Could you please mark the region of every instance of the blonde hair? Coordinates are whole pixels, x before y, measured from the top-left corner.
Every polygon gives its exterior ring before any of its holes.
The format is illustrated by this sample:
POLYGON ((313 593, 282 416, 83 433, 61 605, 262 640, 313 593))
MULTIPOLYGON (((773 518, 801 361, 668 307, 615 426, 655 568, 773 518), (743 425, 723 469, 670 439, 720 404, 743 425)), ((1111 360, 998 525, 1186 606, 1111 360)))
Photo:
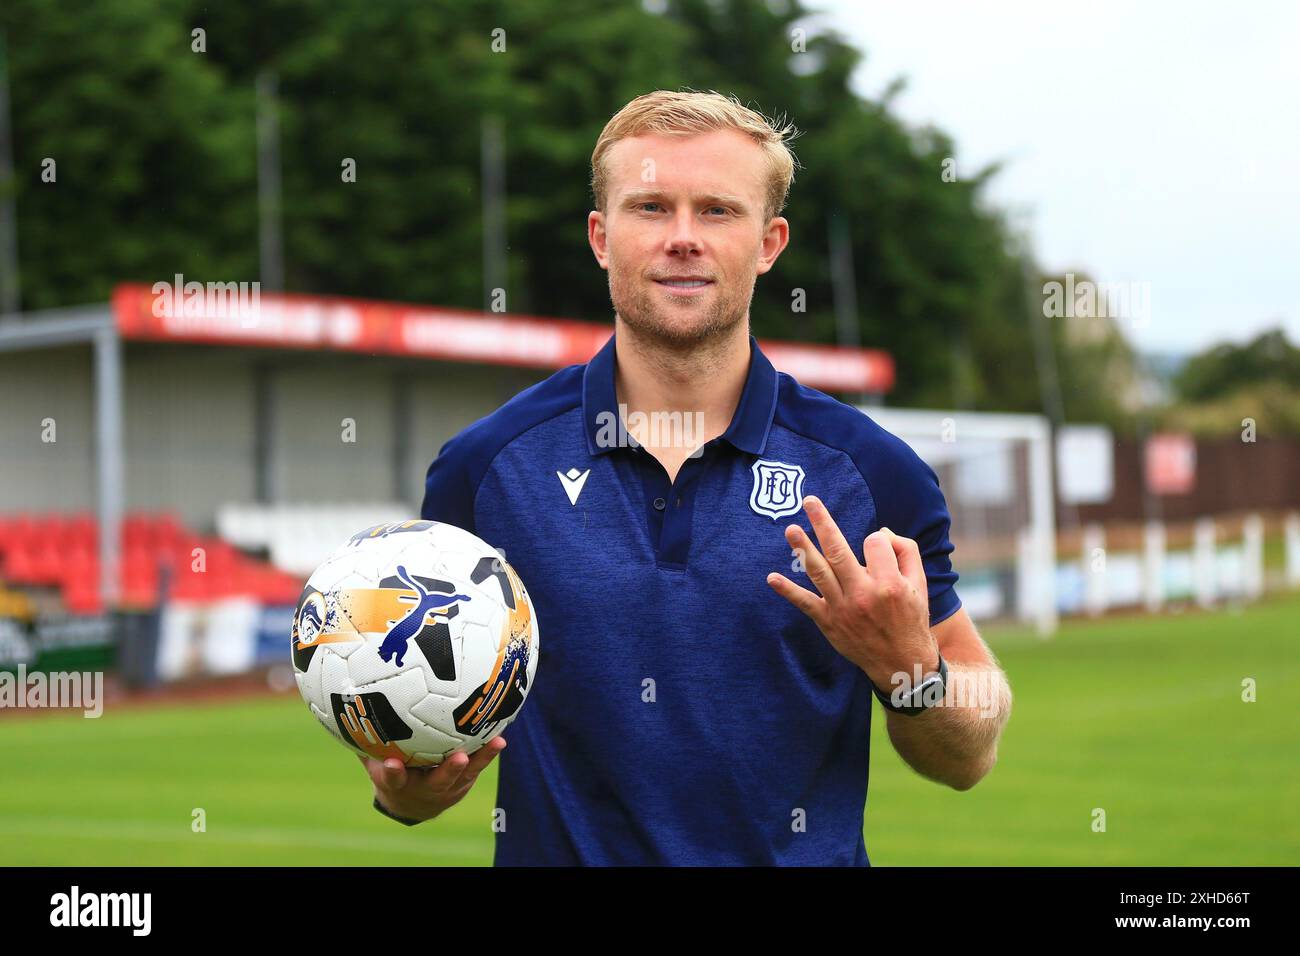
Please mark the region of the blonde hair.
POLYGON ((596 142, 591 161, 592 169, 591 186, 596 209, 605 212, 608 185, 605 164, 608 151, 621 139, 647 134, 689 135, 729 129, 748 134, 762 149, 768 166, 765 222, 780 214, 785 205, 798 161, 786 142, 800 133, 793 125, 781 119, 770 120, 762 114, 742 105, 737 99, 714 92, 657 90, 634 98, 609 120, 596 142))

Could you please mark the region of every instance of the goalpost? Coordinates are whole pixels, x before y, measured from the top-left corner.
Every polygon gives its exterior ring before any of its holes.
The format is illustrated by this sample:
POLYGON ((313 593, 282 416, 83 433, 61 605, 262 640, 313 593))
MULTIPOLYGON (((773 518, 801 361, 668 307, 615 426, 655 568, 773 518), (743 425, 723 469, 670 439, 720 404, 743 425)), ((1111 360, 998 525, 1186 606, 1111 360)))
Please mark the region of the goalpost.
POLYGON ((960 577, 956 586, 972 619, 1013 618, 1032 623, 1042 637, 1054 632, 1058 623, 1052 440, 1049 420, 1039 415, 889 408, 863 405, 859 410, 908 443, 937 474, 952 517, 953 562, 960 577))

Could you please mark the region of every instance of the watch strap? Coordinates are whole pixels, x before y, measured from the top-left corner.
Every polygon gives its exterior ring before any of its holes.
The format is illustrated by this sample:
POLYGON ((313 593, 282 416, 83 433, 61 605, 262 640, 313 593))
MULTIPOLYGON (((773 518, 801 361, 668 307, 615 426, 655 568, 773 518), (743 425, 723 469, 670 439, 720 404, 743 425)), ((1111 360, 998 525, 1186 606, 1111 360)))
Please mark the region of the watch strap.
POLYGON ((909 702, 901 705, 893 702, 889 693, 882 691, 871 682, 872 691, 886 710, 909 716, 915 716, 936 705, 946 695, 948 667, 941 654, 937 654, 939 662, 937 672, 912 689, 907 696, 909 702), (927 703, 926 699, 932 693, 931 689, 937 683, 943 691, 933 703, 927 703))

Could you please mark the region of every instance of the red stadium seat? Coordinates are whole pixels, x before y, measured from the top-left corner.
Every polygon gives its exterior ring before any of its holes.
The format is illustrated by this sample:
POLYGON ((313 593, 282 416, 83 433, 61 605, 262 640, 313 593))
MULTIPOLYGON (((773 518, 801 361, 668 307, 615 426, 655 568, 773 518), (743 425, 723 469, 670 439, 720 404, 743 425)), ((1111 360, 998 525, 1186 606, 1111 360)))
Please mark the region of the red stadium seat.
POLYGON ((152 548, 154 541, 152 523, 142 516, 134 513, 126 516, 121 525, 122 545, 124 549, 133 549, 138 548, 145 549, 152 548))
POLYGON ((62 584, 63 557, 55 546, 46 539, 39 544, 34 550, 30 551, 33 571, 35 579, 32 583, 45 585, 62 584))
MULTIPOLYGON (((155 608, 160 600, 161 569, 171 567, 169 593, 175 599, 204 601, 242 595, 266 603, 294 603, 301 592, 302 581, 264 561, 250 557, 220 536, 201 534, 183 524, 175 513, 131 511, 124 516, 120 528, 122 550, 119 597, 123 607, 155 608), (193 571, 196 547, 203 549, 203 571, 193 571)), ((0 514, 0 577, 13 585, 58 587, 67 610, 83 614, 101 613, 98 519, 89 511, 36 513, 17 511, 0 514)))
POLYGON ((98 524, 93 514, 82 512, 75 515, 68 525, 69 533, 67 540, 68 545, 72 547, 83 547, 93 551, 98 548, 98 524))
POLYGON ((169 514, 157 515, 153 524, 152 531, 155 542, 162 546, 170 546, 180 538, 189 536, 198 537, 180 523, 176 516, 169 514))
POLYGON ((42 541, 56 547, 60 546, 63 542, 68 524, 67 520, 63 515, 46 513, 39 516, 37 520, 37 531, 42 541))
POLYGON ((30 513, 24 512, 17 512, 7 516, 5 536, 5 542, 0 546, 6 550, 26 548, 37 539, 36 525, 30 513))
POLYGON ((63 602, 69 611, 79 614, 98 614, 103 612, 104 608, 97 580, 88 585, 80 584, 73 588, 65 588, 62 593, 63 602))
POLYGON ((38 574, 33 560, 32 553, 24 546, 9 549, 6 553, 3 566, 3 575, 6 580, 15 584, 28 585, 37 583, 38 574))
POLYGON ((59 567, 60 578, 66 587, 75 587, 77 582, 86 580, 97 581, 99 576, 99 563, 98 556, 92 551, 87 548, 81 547, 64 553, 61 557, 59 567))

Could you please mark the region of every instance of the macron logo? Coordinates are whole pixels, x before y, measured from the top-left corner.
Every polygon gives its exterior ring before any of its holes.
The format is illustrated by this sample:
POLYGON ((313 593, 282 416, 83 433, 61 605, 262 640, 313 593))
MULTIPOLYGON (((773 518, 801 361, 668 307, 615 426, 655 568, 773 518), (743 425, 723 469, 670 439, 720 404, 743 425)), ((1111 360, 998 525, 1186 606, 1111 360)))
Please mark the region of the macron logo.
POLYGON ((556 472, 572 505, 575 505, 590 473, 590 468, 580 473, 576 468, 570 468, 568 473, 556 472))

